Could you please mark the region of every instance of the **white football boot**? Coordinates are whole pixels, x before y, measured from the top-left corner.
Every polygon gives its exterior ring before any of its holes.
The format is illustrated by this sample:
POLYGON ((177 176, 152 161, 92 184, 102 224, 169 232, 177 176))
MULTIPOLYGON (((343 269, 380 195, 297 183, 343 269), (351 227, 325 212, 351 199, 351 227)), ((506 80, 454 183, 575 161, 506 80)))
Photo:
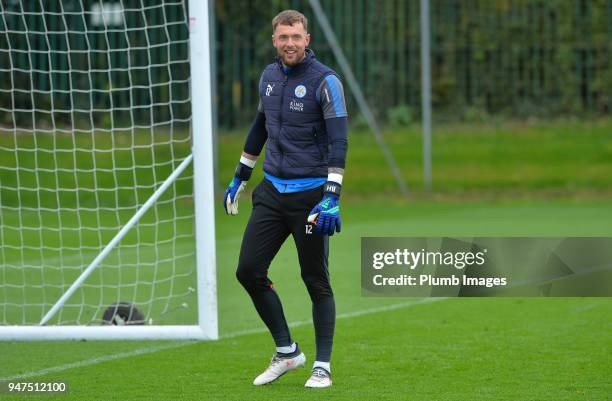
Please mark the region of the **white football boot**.
POLYGON ((320 367, 316 367, 312 370, 312 374, 305 384, 305 387, 312 388, 321 388, 328 387, 332 385, 331 375, 328 371, 320 367))
POLYGON ((269 366, 265 371, 254 379, 253 384, 256 385, 264 385, 273 382, 286 373, 290 371, 304 366, 306 359, 304 353, 300 352, 297 356, 289 358, 282 358, 276 355, 273 356, 269 366))

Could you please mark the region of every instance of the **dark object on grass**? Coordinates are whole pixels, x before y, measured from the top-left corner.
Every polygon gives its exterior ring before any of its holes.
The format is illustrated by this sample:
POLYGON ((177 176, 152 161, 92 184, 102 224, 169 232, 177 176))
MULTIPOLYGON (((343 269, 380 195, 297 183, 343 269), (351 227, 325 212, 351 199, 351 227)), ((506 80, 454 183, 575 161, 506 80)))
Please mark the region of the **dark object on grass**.
POLYGON ((103 320, 105 325, 144 325, 144 316, 135 305, 128 302, 118 302, 109 306, 105 312, 104 311, 103 320))

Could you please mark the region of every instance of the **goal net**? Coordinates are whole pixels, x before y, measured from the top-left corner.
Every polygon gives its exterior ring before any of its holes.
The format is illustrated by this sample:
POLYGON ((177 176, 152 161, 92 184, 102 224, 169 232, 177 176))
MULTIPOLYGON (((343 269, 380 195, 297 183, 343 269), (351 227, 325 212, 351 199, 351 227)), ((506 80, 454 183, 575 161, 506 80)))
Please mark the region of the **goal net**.
MULTIPOLYGON (((142 338, 214 338, 216 334, 216 313, 214 299, 214 266, 207 266, 210 276, 205 277, 197 258, 214 264, 214 242, 196 258, 196 210, 208 210, 202 218, 212 219, 212 206, 196 206, 194 199, 194 169, 192 165, 192 125, 196 122, 192 115, 191 78, 189 16, 186 1, 101 0, 27 1, 0 1, 0 222, 0 337, 17 339, 68 338, 114 338, 135 336, 142 338), (201 331, 207 319, 213 328, 201 331), (195 326, 196 330, 186 330, 177 325, 195 326), (208 316, 201 309, 207 299, 208 316), (203 294, 205 282, 210 293, 203 294)), ((199 50, 208 51, 207 1, 193 7, 192 24, 198 20, 199 50)), ((212 197, 212 154, 194 155, 206 176, 205 182, 212 197)), ((205 122, 201 140, 210 151, 210 125, 205 122)), ((214 220, 206 223, 214 230, 214 220)))

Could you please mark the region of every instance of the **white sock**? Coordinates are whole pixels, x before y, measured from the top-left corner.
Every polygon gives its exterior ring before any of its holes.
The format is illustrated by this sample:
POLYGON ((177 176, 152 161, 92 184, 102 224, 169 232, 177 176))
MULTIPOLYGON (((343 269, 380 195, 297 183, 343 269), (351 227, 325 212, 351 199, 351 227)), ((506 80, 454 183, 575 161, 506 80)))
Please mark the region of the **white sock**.
POLYGON ((276 347, 277 352, 280 353, 287 354, 292 353, 296 351, 297 345, 294 341, 290 346, 276 347))
POLYGON ((331 373, 330 362, 315 361, 313 365, 313 369, 317 367, 323 368, 324 369, 328 372, 331 373))

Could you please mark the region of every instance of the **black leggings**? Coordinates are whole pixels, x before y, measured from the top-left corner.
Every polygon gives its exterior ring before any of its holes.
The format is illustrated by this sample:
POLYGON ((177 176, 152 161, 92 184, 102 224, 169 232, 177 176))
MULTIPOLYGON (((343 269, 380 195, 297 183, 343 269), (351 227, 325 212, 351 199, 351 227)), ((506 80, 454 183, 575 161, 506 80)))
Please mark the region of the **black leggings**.
POLYGON ((264 179, 253 191, 253 210, 244 234, 236 276, 251 297, 257 311, 269 330, 277 346, 289 346, 292 341, 280 300, 268 275, 268 269, 272 260, 288 236, 292 235, 297 248, 302 278, 306 286, 313 304, 312 312, 315 331, 318 361, 330 362, 335 320, 335 304, 329 280, 328 263, 328 237, 317 234, 312 226, 307 224, 308 213, 322 198, 323 192, 322 187, 297 193, 279 193, 270 181, 264 179))

